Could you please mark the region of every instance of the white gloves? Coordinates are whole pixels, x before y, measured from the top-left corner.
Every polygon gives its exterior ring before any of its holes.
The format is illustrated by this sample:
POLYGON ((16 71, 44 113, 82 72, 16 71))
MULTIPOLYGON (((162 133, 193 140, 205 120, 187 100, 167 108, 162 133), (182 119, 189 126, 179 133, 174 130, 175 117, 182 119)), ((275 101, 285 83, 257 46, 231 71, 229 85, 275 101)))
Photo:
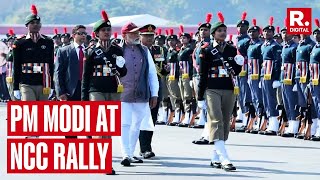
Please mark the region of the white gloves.
POLYGON ((241 55, 236 55, 234 58, 235 62, 239 65, 242 66, 244 63, 244 57, 241 55))
POLYGON ((198 107, 201 109, 206 109, 206 104, 204 100, 200 101, 198 101, 198 107))
POLYGON ((189 82, 190 87, 193 89, 193 81, 191 79, 189 82))
POLYGON ((281 86, 281 85, 280 81, 273 81, 272 87, 275 89, 281 86))
POLYGON ((125 63, 125 59, 121 56, 117 56, 116 61, 116 65, 120 68, 122 68, 123 67, 125 63))
POLYGON ((293 87, 292 91, 295 92, 297 92, 297 85, 296 83, 293 87))
POLYGON ((258 87, 259 85, 260 90, 262 87, 261 81, 260 80, 258 87))
POLYGON ((14 97, 17 99, 21 99, 21 92, 18 90, 14 90, 14 97))

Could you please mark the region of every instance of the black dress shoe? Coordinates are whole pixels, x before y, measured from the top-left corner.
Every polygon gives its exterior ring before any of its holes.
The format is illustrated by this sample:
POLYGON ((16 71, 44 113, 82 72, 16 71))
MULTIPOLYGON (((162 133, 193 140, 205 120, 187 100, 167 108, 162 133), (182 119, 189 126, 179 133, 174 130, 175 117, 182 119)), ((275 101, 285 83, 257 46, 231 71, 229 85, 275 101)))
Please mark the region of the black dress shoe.
POLYGON ((216 162, 212 163, 211 161, 210 166, 214 168, 221 169, 222 166, 220 162, 216 162))
POLYGON ((178 124, 174 122, 170 123, 166 124, 169 126, 176 126, 178 124))
POLYGON ((305 134, 301 133, 303 134, 297 134, 295 137, 295 138, 300 139, 304 139, 305 134))
POLYGON ((179 126, 177 127, 188 127, 189 125, 190 124, 181 123, 177 125, 179 126))
POLYGON ((209 141, 205 139, 202 137, 201 139, 192 141, 192 143, 201 145, 204 144, 209 144, 209 141))
POLYGON ((127 166, 125 167, 130 166, 131 162, 129 158, 130 157, 127 157, 121 161, 121 165, 125 166, 127 166))
POLYGON ((130 158, 130 162, 133 163, 143 163, 143 160, 134 156, 135 157, 130 158))
POLYGON ((150 151, 145 151, 147 152, 141 153, 140 154, 144 159, 148 159, 155 156, 155 154, 154 153, 150 151))
POLYGON ((285 133, 280 136, 282 137, 294 137, 294 134, 292 133, 285 133))
POLYGON ((265 131, 264 135, 275 136, 277 135, 277 132, 269 130, 267 131, 265 131))
POLYGON ((115 175, 116 173, 114 169, 112 167, 112 172, 110 173, 106 173, 106 175, 115 175))
POLYGON ((204 125, 195 125, 191 128, 195 128, 200 129, 204 128, 204 125))
POLYGON ((258 134, 263 135, 265 134, 265 131, 258 131, 258 134))
POLYGON ((242 126, 236 129, 235 128, 235 132, 245 132, 246 128, 246 126, 242 126))
POLYGON ((220 167, 226 171, 235 171, 236 169, 235 165, 234 167, 233 164, 225 164, 227 165, 222 165, 222 167, 220 167))
POLYGON ((165 125, 166 123, 161 121, 157 121, 156 124, 159 125, 165 125))
POLYGON ((320 136, 315 136, 311 138, 311 141, 320 141, 320 136))
POLYGON ((258 129, 254 129, 249 132, 252 134, 258 134, 259 130, 258 129))

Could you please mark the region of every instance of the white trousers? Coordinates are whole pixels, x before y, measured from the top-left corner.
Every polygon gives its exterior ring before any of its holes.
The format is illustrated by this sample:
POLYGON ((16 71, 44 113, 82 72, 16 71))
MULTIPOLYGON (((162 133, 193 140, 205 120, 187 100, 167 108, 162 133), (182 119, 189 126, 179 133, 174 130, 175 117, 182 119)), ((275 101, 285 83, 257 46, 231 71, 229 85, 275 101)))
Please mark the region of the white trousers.
POLYGON ((141 123, 143 119, 150 119, 147 117, 151 115, 149 104, 150 103, 130 103, 122 102, 121 104, 122 108, 121 115, 121 149, 123 158, 126 157, 133 157, 137 141, 138 141, 140 131, 141 123))

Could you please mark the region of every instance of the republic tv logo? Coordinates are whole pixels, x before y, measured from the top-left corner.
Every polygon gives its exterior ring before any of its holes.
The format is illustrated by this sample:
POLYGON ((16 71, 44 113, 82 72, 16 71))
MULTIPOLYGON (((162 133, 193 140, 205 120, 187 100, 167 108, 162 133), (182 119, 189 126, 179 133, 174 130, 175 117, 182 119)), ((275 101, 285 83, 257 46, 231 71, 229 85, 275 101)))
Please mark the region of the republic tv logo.
POLYGON ((287 29, 287 33, 290 34, 302 34, 311 35, 312 33, 312 8, 287 8, 288 25, 287 29))

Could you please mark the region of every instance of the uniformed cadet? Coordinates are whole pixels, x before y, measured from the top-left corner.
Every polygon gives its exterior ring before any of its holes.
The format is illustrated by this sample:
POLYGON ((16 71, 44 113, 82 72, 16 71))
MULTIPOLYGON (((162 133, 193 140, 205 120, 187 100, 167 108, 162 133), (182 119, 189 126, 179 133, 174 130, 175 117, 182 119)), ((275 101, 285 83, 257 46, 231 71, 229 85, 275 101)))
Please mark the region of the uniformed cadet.
POLYGON ((121 39, 119 38, 118 37, 118 33, 116 32, 114 32, 112 40, 113 41, 117 44, 119 45, 121 43, 121 39))
POLYGON ((236 40, 238 40, 237 45, 238 53, 244 57, 245 59, 244 65, 240 74, 239 73, 238 81, 240 89, 240 92, 238 97, 239 101, 240 108, 242 113, 238 119, 242 120, 242 125, 240 128, 236 129, 236 132, 245 132, 248 118, 246 117, 248 114, 249 110, 249 106, 252 101, 252 99, 250 89, 247 82, 248 82, 248 76, 247 51, 249 46, 250 38, 247 33, 249 27, 249 23, 246 19, 247 13, 243 11, 241 20, 239 20, 237 24, 238 32, 240 33, 236 40))
POLYGON ((12 51, 13 42, 15 41, 16 37, 14 33, 13 29, 10 29, 9 31, 9 35, 10 35, 7 39, 7 45, 9 49, 9 54, 8 52, 6 60, 7 62, 7 71, 6 80, 9 93, 11 100, 15 101, 19 99, 17 99, 15 98, 13 92, 13 54, 13 49, 12 51))
MULTIPOLYGON (((84 63, 84 68, 82 82, 82 88, 81 99, 87 101, 119 101, 120 99, 121 92, 123 92, 123 86, 120 81, 120 77, 126 76, 127 70, 125 66, 125 61, 123 57, 123 52, 121 47, 114 43, 111 43, 110 39, 112 32, 111 24, 105 11, 103 9, 102 13, 102 19, 96 22, 93 27, 93 31, 98 39, 98 43, 94 46, 92 46, 87 49, 86 56, 84 63)), ((115 173, 114 169, 110 175, 116 174, 115 173)), ((102 136, 102 138, 111 138, 106 136, 102 136)))
MULTIPOLYGON (((259 38, 260 27, 256 25, 256 19, 253 19, 252 22, 253 25, 248 29, 248 33, 250 37, 250 39, 249 46, 247 51, 248 61, 248 83, 251 91, 253 104, 257 113, 257 115, 263 113, 263 104, 261 88, 259 88, 260 76, 262 62, 261 49, 262 42, 259 38)), ((259 127, 254 127, 254 122, 255 122, 252 118, 248 123, 248 124, 246 132, 258 133, 259 127)))
POLYGON ((275 41, 281 46, 282 46, 282 44, 284 40, 283 41, 282 36, 280 31, 280 27, 278 25, 276 28, 276 33, 273 38, 274 38, 275 41))
POLYGON ((316 45, 313 48, 310 58, 310 63, 311 81, 310 79, 311 85, 311 91, 313 98, 314 104, 317 111, 317 123, 314 121, 313 123, 318 125, 316 127, 314 124, 314 130, 312 129, 311 135, 314 135, 311 138, 312 141, 320 141, 320 86, 319 81, 320 75, 319 77, 320 69, 320 26, 319 19, 315 19, 316 28, 314 29, 313 34, 314 37, 316 41, 316 45))
POLYGON ((296 137, 300 139, 304 138, 306 134, 305 135, 304 131, 308 130, 313 121, 316 122, 316 116, 314 111, 312 111, 312 115, 311 120, 307 121, 309 122, 304 121, 308 118, 304 118, 303 117, 306 115, 307 105, 307 96, 305 93, 307 86, 309 83, 310 77, 309 66, 310 58, 310 54, 315 44, 311 39, 309 35, 305 35, 301 34, 300 37, 300 41, 297 48, 296 57, 296 73, 295 78, 296 84, 293 89, 298 92, 298 105, 300 114, 298 119, 301 120, 303 118, 304 122, 305 125, 300 127, 298 135, 296 137))
POLYGON ((54 55, 56 55, 57 51, 61 46, 62 48, 61 36, 62 35, 58 33, 58 29, 56 27, 54 30, 54 34, 52 38, 54 43, 54 55))
POLYGON ((211 165, 215 168, 221 168, 227 171, 232 171, 236 170, 229 158, 225 146, 225 142, 228 138, 230 126, 230 119, 236 97, 234 93, 234 84, 233 77, 239 74, 244 61, 244 59, 241 55, 237 56, 237 49, 225 42, 227 32, 227 28, 224 22, 224 17, 220 11, 218 15, 220 21, 214 24, 211 29, 211 33, 214 38, 213 43, 205 43, 201 48, 200 59, 200 70, 199 72, 200 78, 198 94, 198 104, 201 109, 205 104, 204 98, 207 100, 208 119, 208 123, 210 135, 209 141, 214 143, 213 155, 211 159, 211 165), (243 58, 238 58, 240 56, 243 58))
MULTIPOLYGON (((148 24, 138 29, 140 30, 141 41, 142 45, 146 46, 149 50, 154 61, 157 73, 159 84, 159 86, 160 90, 163 86, 161 83, 161 78, 165 77, 168 73, 165 67, 166 67, 166 62, 165 60, 163 48, 159 46, 155 45, 153 45, 154 41, 155 31, 156 27, 152 24, 148 24)), ((140 155, 144 157, 146 159, 148 159, 155 156, 155 154, 152 149, 151 144, 153 135, 153 131, 144 130, 140 130, 139 140, 140 142, 140 155)), ((158 120, 158 115, 159 107, 163 97, 162 96, 162 91, 158 91, 158 101, 156 107, 152 108, 151 110, 151 114, 153 122, 153 125, 155 125, 157 120, 158 120)))
POLYGON ((267 121, 264 122, 262 130, 258 134, 273 135, 277 135, 279 127, 279 123, 277 118, 279 114, 278 110, 276 108, 277 104, 276 93, 276 89, 281 85, 280 81, 281 63, 281 48, 278 43, 274 41, 273 37, 275 29, 273 25, 273 17, 270 17, 269 23, 270 24, 263 28, 263 33, 265 41, 261 47, 263 62, 261 73, 261 85, 263 97, 264 108, 266 112, 266 116, 269 121, 269 125, 266 131, 263 131, 267 121))
POLYGON ((14 94, 15 98, 20 99, 23 101, 46 100, 48 99, 48 95, 53 91, 53 68, 54 48, 53 41, 47 37, 39 33, 41 28, 41 24, 40 17, 38 16, 36 7, 32 4, 31 10, 32 14, 28 15, 25 20, 25 24, 28 30, 27 34, 16 40, 13 46, 13 60, 14 64, 13 79, 13 84, 14 94))
MULTIPOLYGON (((195 50, 194 51, 194 57, 193 64, 194 68, 193 73, 193 85, 195 92, 195 96, 197 96, 198 90, 198 86, 200 78, 199 73, 200 59, 201 61, 200 55, 201 47, 206 44, 211 42, 210 35, 211 24, 212 14, 208 13, 206 16, 205 22, 199 25, 198 29, 200 41, 197 45, 195 50)), ((209 128, 207 125, 207 115, 206 106, 201 107, 203 108, 199 108, 200 112, 199 117, 199 119, 194 127, 195 128, 204 128, 200 139, 196 140, 193 140, 192 143, 197 144, 209 144, 209 128)))
POLYGON ((179 86, 184 108, 185 115, 178 126, 181 127, 188 127, 192 119, 196 118, 195 117, 196 112, 192 112, 191 103, 193 96, 192 89, 190 85, 190 80, 192 83, 192 73, 193 69, 192 60, 192 56, 193 50, 190 44, 191 37, 189 33, 185 33, 182 25, 180 25, 180 34, 181 32, 180 41, 182 45, 178 55, 179 67, 180 71, 179 72, 179 86))
POLYGON ((287 119, 288 117, 288 127, 285 131, 284 133, 280 132, 282 137, 293 137, 298 133, 299 123, 301 123, 295 119, 298 115, 298 111, 295 107, 297 103, 297 92, 293 91, 293 87, 295 84, 295 73, 296 65, 295 67, 296 56, 296 52, 297 46, 298 44, 293 41, 293 35, 287 34, 287 25, 285 20, 285 26, 281 30, 282 39, 284 40, 281 57, 282 57, 281 78, 283 94, 283 99, 284 107, 286 114, 287 119))
POLYGON ((96 38, 96 36, 94 32, 93 31, 91 37, 92 37, 90 41, 89 42, 89 46, 87 47, 95 46, 98 42, 98 38, 96 38))
POLYGON ((179 51, 176 46, 178 39, 177 35, 173 35, 173 29, 170 29, 169 35, 167 37, 168 42, 169 46, 167 57, 167 60, 170 70, 168 77, 168 81, 167 81, 170 98, 172 106, 170 117, 168 121, 168 125, 170 126, 174 126, 178 124, 183 114, 183 106, 182 102, 181 95, 178 83, 179 83, 179 68, 178 55, 179 51), (174 112, 174 119, 172 119, 173 115, 174 112))
POLYGON ((66 46, 70 44, 70 40, 71 36, 70 33, 67 32, 67 28, 65 26, 64 29, 64 34, 61 34, 61 37, 62 47, 66 46))

